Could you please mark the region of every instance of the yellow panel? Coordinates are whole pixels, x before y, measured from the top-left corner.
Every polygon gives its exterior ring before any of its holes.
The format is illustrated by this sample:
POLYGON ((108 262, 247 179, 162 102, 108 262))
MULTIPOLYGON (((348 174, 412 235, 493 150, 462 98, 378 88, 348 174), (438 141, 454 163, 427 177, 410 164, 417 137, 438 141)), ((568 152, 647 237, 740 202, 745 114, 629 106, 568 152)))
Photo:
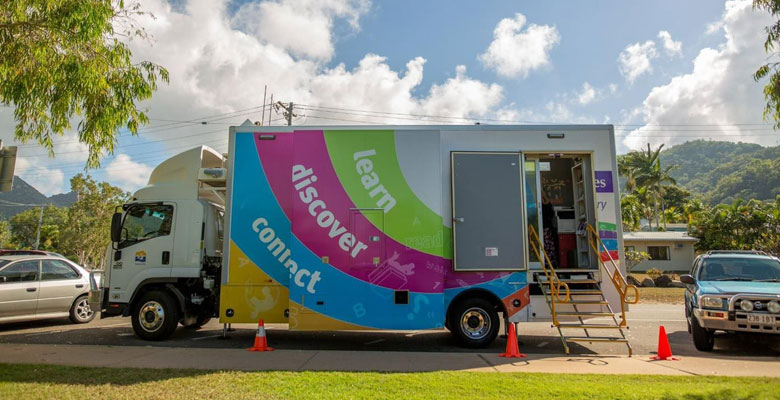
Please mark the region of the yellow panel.
POLYGON ((279 285, 227 285, 221 287, 220 312, 220 323, 256 323, 261 318, 268 323, 284 323, 289 322, 283 313, 288 307, 288 301, 289 293, 287 288, 279 285), (226 309, 234 309, 233 317, 227 317, 226 309))
POLYGON ((254 284, 266 285, 279 283, 274 280, 246 256, 244 252, 231 240, 230 245, 230 249, 228 265, 228 281, 223 283, 243 285, 254 284))
POLYGON ((292 330, 373 330, 373 328, 352 324, 329 317, 307 308, 291 300, 289 303, 290 308, 289 329, 292 330))
POLYGON ((228 263, 228 281, 221 286, 220 299, 220 323, 256 323, 260 317, 267 323, 287 323, 287 318, 283 315, 288 306, 289 289, 281 285, 264 272, 245 255, 235 243, 231 241, 230 246, 230 259, 228 263), (227 309, 232 309, 234 313, 232 317, 227 317, 227 309))

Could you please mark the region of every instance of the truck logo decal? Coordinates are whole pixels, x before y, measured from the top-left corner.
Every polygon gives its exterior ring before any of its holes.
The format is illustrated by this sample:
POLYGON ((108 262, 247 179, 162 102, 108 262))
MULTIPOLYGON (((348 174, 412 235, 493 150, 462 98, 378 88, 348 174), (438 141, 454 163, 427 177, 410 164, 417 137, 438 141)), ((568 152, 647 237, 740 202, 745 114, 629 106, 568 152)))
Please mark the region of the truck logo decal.
POLYGON ((146 252, 142 250, 135 253, 134 261, 135 259, 135 264, 145 264, 146 262, 146 252))

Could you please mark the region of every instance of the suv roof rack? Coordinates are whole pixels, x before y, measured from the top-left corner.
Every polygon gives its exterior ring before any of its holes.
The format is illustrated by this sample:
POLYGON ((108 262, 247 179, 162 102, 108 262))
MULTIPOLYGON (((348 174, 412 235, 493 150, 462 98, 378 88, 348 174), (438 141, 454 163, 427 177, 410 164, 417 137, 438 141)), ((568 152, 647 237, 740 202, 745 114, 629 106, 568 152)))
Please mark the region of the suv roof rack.
POLYGON ((758 250, 710 250, 705 254, 709 255, 716 254, 747 254, 762 255, 769 256, 766 252, 758 250))

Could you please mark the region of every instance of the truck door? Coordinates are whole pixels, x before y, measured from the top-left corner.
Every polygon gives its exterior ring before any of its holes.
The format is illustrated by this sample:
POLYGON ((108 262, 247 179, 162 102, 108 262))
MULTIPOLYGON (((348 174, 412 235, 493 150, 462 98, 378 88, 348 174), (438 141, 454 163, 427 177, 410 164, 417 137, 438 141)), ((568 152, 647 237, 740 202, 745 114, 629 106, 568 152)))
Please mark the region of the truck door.
POLYGON ((454 239, 454 269, 461 271, 492 270, 511 270, 526 269, 525 252, 527 238, 523 209, 525 205, 522 186, 521 153, 452 152, 451 156, 452 168, 453 221, 454 239))
POLYGON ((110 302, 129 302, 132 291, 143 279, 170 276, 174 240, 174 216, 175 206, 171 203, 152 203, 150 204, 133 204, 125 213, 122 226, 121 239, 118 243, 113 258, 110 262, 111 268, 111 276, 109 292, 110 302))

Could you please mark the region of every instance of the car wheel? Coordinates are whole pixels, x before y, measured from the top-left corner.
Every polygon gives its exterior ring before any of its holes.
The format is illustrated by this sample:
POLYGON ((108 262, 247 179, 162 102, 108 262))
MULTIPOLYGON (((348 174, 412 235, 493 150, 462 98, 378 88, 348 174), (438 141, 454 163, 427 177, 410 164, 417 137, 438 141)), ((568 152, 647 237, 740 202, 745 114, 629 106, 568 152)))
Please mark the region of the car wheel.
POLYGON ((136 303, 131 317, 133 329, 136 334, 140 339, 158 341, 167 339, 175 330, 179 321, 179 312, 175 301, 169 293, 162 291, 150 291, 142 295, 136 303))
POLYGON ((709 352, 713 350, 714 346, 714 332, 701 327, 696 317, 692 315, 691 320, 691 330, 694 344, 697 350, 702 351, 709 352))
POLYGON ((492 303, 484 299, 478 298, 465 299, 457 303, 450 312, 448 326, 457 342, 462 346, 470 348, 481 348, 490 345, 497 336, 500 324, 498 313, 492 303))
POLYGON ((76 299, 71 308, 69 318, 73 323, 81 324, 90 322, 96 317, 96 313, 90 308, 87 295, 82 295, 76 299))

